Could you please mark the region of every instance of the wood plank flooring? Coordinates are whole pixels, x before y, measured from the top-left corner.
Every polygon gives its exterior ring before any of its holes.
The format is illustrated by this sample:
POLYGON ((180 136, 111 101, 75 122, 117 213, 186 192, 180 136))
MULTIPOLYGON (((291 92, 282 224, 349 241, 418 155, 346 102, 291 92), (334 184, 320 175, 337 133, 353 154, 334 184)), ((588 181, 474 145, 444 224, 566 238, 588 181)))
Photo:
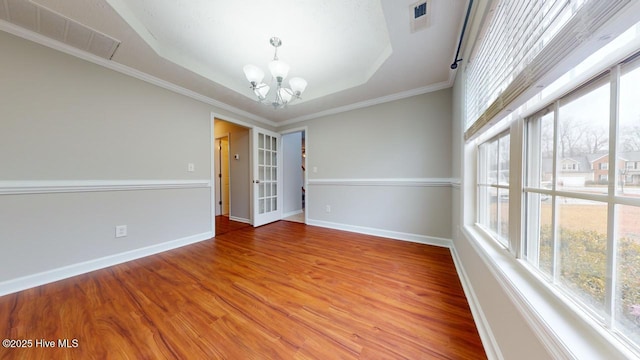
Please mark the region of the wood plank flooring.
POLYGON ((207 241, 43 286, 0 297, 0 338, 32 340, 32 348, 0 348, 0 359, 487 359, 482 346, 448 249, 386 239, 281 221, 258 228, 248 227, 229 232, 207 241), (77 347, 34 348, 38 339, 50 340, 67 339, 71 347, 77 339, 77 347))
POLYGON ((218 236, 229 232, 248 227, 253 226, 249 224, 236 221, 230 220, 228 216, 219 215, 215 217, 215 226, 216 236, 218 236))

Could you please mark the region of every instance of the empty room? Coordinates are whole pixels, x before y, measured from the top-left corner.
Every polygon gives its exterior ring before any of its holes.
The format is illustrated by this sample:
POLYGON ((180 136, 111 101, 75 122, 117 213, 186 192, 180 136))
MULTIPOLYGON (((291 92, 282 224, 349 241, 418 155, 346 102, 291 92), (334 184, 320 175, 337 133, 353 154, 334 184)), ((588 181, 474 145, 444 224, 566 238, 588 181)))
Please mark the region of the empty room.
POLYGON ((0 359, 640 359, 640 4, 639 0, 408 0, 225 1, 79 0, 0 0, 0 359))

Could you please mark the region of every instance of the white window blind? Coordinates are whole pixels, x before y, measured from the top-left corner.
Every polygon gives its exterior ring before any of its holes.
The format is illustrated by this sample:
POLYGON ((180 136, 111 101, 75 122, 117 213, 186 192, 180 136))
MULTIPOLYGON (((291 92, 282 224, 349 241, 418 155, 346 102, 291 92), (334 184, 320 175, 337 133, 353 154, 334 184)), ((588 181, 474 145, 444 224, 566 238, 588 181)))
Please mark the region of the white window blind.
POLYGON ((486 125, 497 115, 547 73, 562 59, 572 52, 596 30, 632 0, 623 0, 496 0, 496 4, 483 29, 481 39, 475 48, 467 68, 466 95, 466 124, 465 139, 469 139, 486 125))

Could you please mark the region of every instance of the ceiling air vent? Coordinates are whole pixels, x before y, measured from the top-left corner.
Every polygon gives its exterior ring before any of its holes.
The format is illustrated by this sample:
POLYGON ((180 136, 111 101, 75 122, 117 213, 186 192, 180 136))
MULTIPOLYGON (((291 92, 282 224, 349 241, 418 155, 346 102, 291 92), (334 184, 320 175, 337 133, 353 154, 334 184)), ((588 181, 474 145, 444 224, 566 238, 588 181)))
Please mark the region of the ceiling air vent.
POLYGON ((414 33, 420 30, 426 29, 429 26, 431 14, 431 8, 430 4, 431 0, 425 0, 412 4, 410 7, 410 25, 411 33, 414 33))
POLYGON ((19 26, 85 51, 109 60, 112 58, 120 43, 119 41, 94 29, 93 29, 33 2, 22 0, 0 0, 0 19, 5 20, 19 26))

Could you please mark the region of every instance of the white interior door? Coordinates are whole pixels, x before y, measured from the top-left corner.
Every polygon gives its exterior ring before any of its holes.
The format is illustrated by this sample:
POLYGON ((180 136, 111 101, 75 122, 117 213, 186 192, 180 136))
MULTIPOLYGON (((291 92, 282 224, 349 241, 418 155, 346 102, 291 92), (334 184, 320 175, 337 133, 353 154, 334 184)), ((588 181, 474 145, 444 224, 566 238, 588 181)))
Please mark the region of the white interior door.
POLYGON ((257 227, 272 222, 282 219, 282 205, 281 156, 281 136, 279 134, 258 128, 253 128, 253 157, 252 161, 253 165, 253 225, 257 227))

